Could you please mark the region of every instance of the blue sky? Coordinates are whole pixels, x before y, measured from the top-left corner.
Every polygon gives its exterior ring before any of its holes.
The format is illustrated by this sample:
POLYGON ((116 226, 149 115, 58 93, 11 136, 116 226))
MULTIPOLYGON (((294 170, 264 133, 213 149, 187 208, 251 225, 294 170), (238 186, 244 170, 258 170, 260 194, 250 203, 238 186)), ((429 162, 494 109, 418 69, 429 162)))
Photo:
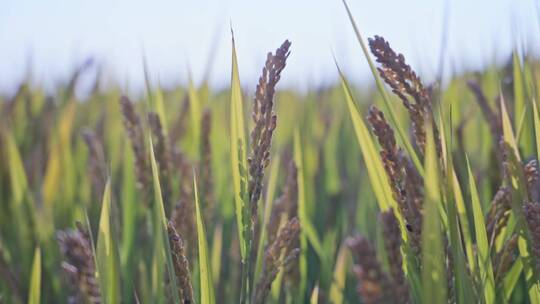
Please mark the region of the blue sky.
MULTIPOLYGON (((213 86, 222 87, 228 84, 230 75, 230 24, 234 29, 238 52, 242 85, 249 86, 255 83, 268 51, 273 50, 286 38, 292 40, 292 53, 282 80, 284 86, 306 88, 333 82, 337 76, 332 56, 333 51, 346 73, 356 82, 370 81, 369 72, 340 0, 276 0, 272 1, 238 0, 178 0, 174 1, 100 0, 3 0, 0 16, 0 92, 9 92, 22 80, 31 61, 34 82, 48 88, 68 76, 75 66, 91 56, 105 67, 105 80, 114 80, 127 89, 140 89, 144 83, 142 63, 145 54, 154 81, 158 80, 165 86, 186 81, 191 73, 195 83, 200 82, 208 67, 210 54, 215 53, 211 62, 210 81, 213 86)), ((384 36, 396 50, 403 53, 413 67, 423 78, 432 79, 437 72, 445 8, 448 8, 449 26, 445 65, 447 71, 479 68, 492 62, 504 60, 516 43, 536 54, 540 53, 540 29, 535 0, 447 0, 424 0, 414 1, 392 0, 362 1, 348 0, 350 7, 365 38, 377 34, 384 36)))

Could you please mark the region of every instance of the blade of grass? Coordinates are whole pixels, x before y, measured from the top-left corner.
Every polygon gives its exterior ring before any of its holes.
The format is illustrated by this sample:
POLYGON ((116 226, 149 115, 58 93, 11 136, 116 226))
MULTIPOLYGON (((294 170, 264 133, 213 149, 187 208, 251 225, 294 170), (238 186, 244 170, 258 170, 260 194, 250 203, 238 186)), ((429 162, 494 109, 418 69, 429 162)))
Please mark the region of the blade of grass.
POLYGON ((235 204, 238 229, 240 244, 241 256, 244 261, 246 259, 247 243, 245 239, 245 231, 243 213, 245 206, 247 190, 247 181, 246 170, 247 166, 246 147, 246 136, 245 131, 241 89, 239 77, 237 59, 234 41, 234 36, 232 42, 232 64, 231 87, 231 139, 231 158, 235 204))
POLYGON ((110 219, 111 197, 111 186, 110 181, 108 181, 104 190, 97 242, 96 254, 97 254, 96 258, 98 266, 98 276, 105 303, 120 303, 119 267, 116 254, 116 245, 112 233, 110 219))
MULTIPOLYGON (((122 228, 121 260, 122 275, 126 277, 133 277, 135 268, 135 249, 137 233, 137 221, 140 211, 139 212, 140 201, 136 195, 134 166, 132 149, 130 149, 128 139, 124 140, 124 156, 122 162, 122 189, 121 194, 122 216, 123 223, 122 228)), ((133 280, 123 280, 123 299, 128 303, 132 301, 134 284, 133 280)))
POLYGON ((441 216, 437 205, 441 203, 439 175, 439 169, 432 126, 429 123, 426 127, 427 135, 425 162, 425 171, 424 186, 426 194, 424 205, 424 218, 422 232, 422 265, 423 265, 422 274, 423 291, 422 298, 423 303, 446 303, 447 299, 447 293, 446 274, 444 264, 444 259, 445 253, 443 249, 442 230, 441 216))
POLYGON ((213 283, 215 287, 219 284, 220 274, 221 273, 222 255, 221 257, 223 246, 223 226, 221 223, 217 225, 214 231, 212 245, 211 262, 213 283))
POLYGON ((31 274, 31 278, 30 282, 29 291, 28 304, 37 304, 41 303, 41 268, 42 270, 41 261, 41 251, 39 247, 36 247, 34 257, 32 269, 31 274))
MULTIPOLYGON (((524 175, 522 170, 517 170, 522 167, 521 159, 511 123, 505 104, 504 98, 501 98, 500 103, 503 131, 503 139, 511 148, 514 153, 514 159, 510 156, 508 161, 511 162, 511 169, 509 173, 509 185, 512 189, 511 193, 512 209, 513 214, 516 220, 516 228, 520 234, 518 241, 518 246, 523 266, 523 271, 525 275, 530 303, 540 303, 540 282, 535 279, 534 267, 531 262, 527 240, 531 240, 526 226, 524 216, 522 210, 522 205, 527 195, 525 188, 526 183, 524 175)), ((512 231, 506 233, 510 235, 512 231)))
POLYGON ((248 185, 247 174, 247 170, 248 166, 246 152, 247 143, 246 138, 246 131, 244 121, 244 114, 242 102, 242 95, 240 83, 234 37, 231 29, 232 41, 232 57, 231 80, 231 88, 230 129, 231 135, 230 140, 230 150, 234 193, 235 209, 241 257, 242 268, 241 297, 240 301, 244 301, 249 298, 249 282, 248 252, 249 215, 249 206, 247 206, 248 185))
POLYGON ((347 273, 346 269, 348 262, 348 250, 346 246, 342 245, 339 249, 335 265, 334 275, 330 289, 329 299, 331 303, 343 303, 344 296, 343 292, 345 289, 346 272, 347 273))
POLYGON ((310 221, 306 212, 304 170, 299 130, 296 128, 293 139, 294 161, 297 168, 298 200, 298 214, 302 229, 300 235, 300 255, 299 259, 300 275, 300 289, 299 301, 303 303, 308 280, 307 257, 308 241, 312 244, 315 250, 319 255, 319 257, 324 264, 325 260, 324 255, 322 251, 322 247, 319 241, 315 230, 310 221))
POLYGON ((297 176, 298 182, 298 213, 300 222, 302 226, 301 233, 305 235, 322 262, 326 262, 326 256, 316 230, 312 223, 306 210, 306 190, 304 176, 303 156, 299 130, 296 128, 294 135, 294 159, 298 172, 297 176))
POLYGON ((384 211, 391 207, 397 210, 397 204, 393 198, 390 186, 388 183, 382 162, 378 153, 376 152, 375 145, 367 127, 362 119, 353 99, 349 86, 339 67, 337 67, 341 78, 342 87, 346 97, 347 103, 357 138, 364 160, 368 173, 369 179, 376 197, 379 204, 379 208, 384 211))
MULTIPOLYGON (((179 304, 180 300, 178 292, 176 288, 177 284, 170 246, 167 231, 167 219, 165 214, 164 205, 160 184, 158 166, 155 157, 151 134, 149 134, 149 141, 151 164, 155 199, 154 210, 154 218, 155 216, 154 224, 157 230, 156 233, 156 239, 155 258, 157 262, 161 261, 164 253, 166 260, 166 264, 169 281, 170 294, 172 294, 174 303, 179 304)), ((154 268, 161 268, 161 265, 155 265, 154 268)), ((162 273, 158 273, 157 276, 162 276, 162 273)), ((158 277, 156 281, 160 281, 158 277)))
POLYGON ((540 161, 540 117, 539 117, 537 105, 535 100, 533 100, 533 111, 534 123, 535 137, 536 145, 537 159, 539 159, 540 161))
POLYGON ((201 290, 201 304, 211 304, 215 303, 214 288, 212 279, 207 247, 206 235, 201 211, 199 201, 198 194, 196 177, 194 172, 193 176, 194 176, 193 182, 196 212, 197 231, 198 241, 199 263, 200 286, 201 290))
POLYGON ((477 247, 477 253, 480 278, 480 286, 483 286, 484 300, 485 298, 486 303, 493 303, 495 300, 495 284, 491 260, 490 253, 490 249, 484 220, 484 216, 481 205, 476 184, 470 165, 468 157, 466 157, 469 180, 469 185, 471 197, 471 205, 472 205, 477 247))
POLYGON ((350 21, 363 52, 375 80, 378 91, 382 95, 384 102, 386 112, 390 114, 389 116, 392 123, 396 129, 399 137, 402 143, 405 147, 419 173, 423 176, 424 174, 424 170, 418 157, 408 138, 407 133, 401 125, 400 125, 389 98, 382 82, 372 61, 367 48, 346 1, 342 0, 346 10, 350 21))
MULTIPOLYGON (((453 261, 455 286, 454 290, 456 297, 458 303, 465 303, 468 299, 472 299, 474 294, 472 288, 472 281, 469 277, 464 252, 463 244, 467 242, 462 240, 462 236, 468 235, 468 230, 463 229, 463 233, 461 233, 458 220, 458 210, 461 198, 457 198, 453 195, 460 192, 454 190, 455 185, 454 180, 455 174, 452 155, 453 139, 452 135, 447 133, 447 128, 444 126, 452 126, 452 108, 450 107, 447 121, 443 121, 443 114, 439 111, 439 121, 441 145, 442 149, 443 162, 445 166, 446 177, 444 180, 446 184, 443 190, 446 201, 446 208, 448 216, 448 233, 450 237, 450 244, 453 261)), ((468 228, 467 222, 465 226, 468 228)))
POLYGON ((503 280, 502 289, 502 291, 504 295, 504 301, 508 303, 510 300, 513 291, 518 282, 521 275, 523 269, 523 265, 520 259, 517 259, 512 266, 506 275, 503 280))
MULTIPOLYGON (((313 290, 311 294, 310 300, 310 304, 317 304, 319 299, 319 286, 317 283, 313 290)), ((342 303, 340 302, 334 302, 337 303, 342 303)))

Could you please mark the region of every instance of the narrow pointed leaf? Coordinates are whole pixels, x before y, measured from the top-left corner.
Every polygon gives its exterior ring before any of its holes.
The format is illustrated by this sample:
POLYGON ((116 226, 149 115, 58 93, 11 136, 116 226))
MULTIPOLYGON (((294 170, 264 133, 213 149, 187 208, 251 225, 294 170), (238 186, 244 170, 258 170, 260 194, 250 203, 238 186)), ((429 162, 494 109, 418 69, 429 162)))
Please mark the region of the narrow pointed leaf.
POLYGON ((41 295, 41 251, 39 247, 36 247, 33 263, 31 275, 29 291, 28 304, 37 304, 41 303, 40 297, 41 295))
POLYGON ((117 258, 117 249, 114 238, 112 234, 110 214, 111 202, 111 188, 110 181, 108 181, 105 188, 103 197, 101 214, 100 218, 96 252, 97 256, 98 274, 105 303, 119 303, 120 299, 119 279, 119 266, 117 258))
POLYGON ((425 157, 425 175, 424 186, 426 194, 424 205, 425 210, 422 231, 422 263, 423 267, 422 272, 423 293, 422 296, 423 303, 446 303, 447 299, 447 295, 446 274, 444 264, 444 260, 445 252, 443 248, 442 229, 442 224, 441 217, 438 206, 441 202, 439 176, 439 168, 437 156, 435 149, 435 143, 431 125, 427 125, 427 139, 425 157))
POLYGON ((213 282, 211 272, 208 253, 206 236, 205 229, 199 202, 196 178, 194 177, 193 183, 194 189, 194 193, 195 197, 197 230, 198 241, 199 263, 199 268, 201 295, 200 304, 214 304, 215 302, 213 282))
POLYGON ((469 179, 469 186, 472 200, 471 202, 473 213, 474 222, 477 246, 477 253, 480 278, 480 284, 483 288, 484 298, 487 303, 493 303, 495 300, 495 284, 490 253, 489 243, 484 220, 484 216, 481 205, 475 180, 467 157, 467 164, 469 179))

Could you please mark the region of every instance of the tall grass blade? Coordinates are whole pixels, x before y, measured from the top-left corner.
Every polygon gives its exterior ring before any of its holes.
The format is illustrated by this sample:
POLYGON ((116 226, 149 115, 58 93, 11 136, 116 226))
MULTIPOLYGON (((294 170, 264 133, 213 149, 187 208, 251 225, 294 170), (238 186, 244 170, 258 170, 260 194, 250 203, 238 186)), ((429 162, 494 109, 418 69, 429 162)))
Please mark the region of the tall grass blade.
POLYGON ((458 303, 466 303, 467 299, 473 298, 472 282, 470 278, 466 263, 465 250, 462 245, 468 246, 466 238, 471 242, 468 229, 468 220, 465 214, 463 226, 467 228, 460 230, 458 211, 461 207, 464 209, 462 197, 455 197, 455 194, 461 195, 460 189, 453 189, 460 186, 455 181, 456 174, 455 174, 452 154, 453 140, 452 135, 447 133, 446 126, 452 126, 452 108, 450 108, 448 121, 443 121, 443 114, 439 112, 439 122, 442 152, 442 158, 445 168, 446 176, 443 180, 446 182, 444 191, 446 200, 446 209, 448 220, 448 233, 450 237, 450 249, 453 259, 453 266, 455 275, 453 279, 455 284, 454 292, 458 303))
POLYGON ((388 112, 392 123, 397 130, 400 139, 411 158, 416 168, 421 175, 423 175, 424 171, 419 158, 409 140, 407 133, 401 125, 400 125, 387 93, 374 65, 369 54, 369 52, 364 42, 361 34, 358 28, 350 10, 345 0, 342 0, 347 12, 348 17, 355 32, 355 34, 364 54, 376 83, 377 89, 383 98, 386 112, 388 112))
MULTIPOLYGON (((311 295, 310 300, 310 304, 317 304, 319 300, 319 285, 317 284, 314 288, 311 295)), ((334 302, 337 303, 342 303, 340 302, 334 302)))
POLYGON ((444 259, 445 253, 443 247, 443 240, 441 215, 439 211, 438 205, 441 204, 439 166, 436 152, 432 126, 428 124, 426 127, 427 135, 425 158, 425 171, 424 186, 426 194, 426 198, 424 204, 425 211, 422 231, 422 280, 423 286, 422 303, 446 303, 447 299, 446 273, 444 265, 444 259))
MULTIPOLYGON (((362 119, 353 99, 352 93, 346 80, 338 66, 338 70, 341 78, 341 83, 346 99, 349 111, 358 142, 362 153, 371 185, 380 209, 384 211, 391 207, 398 211, 398 207, 393 197, 391 188, 386 177, 386 174, 380 157, 375 148, 375 144, 371 136, 367 127, 362 119)), ((402 224, 403 221, 401 216, 397 214, 399 220, 402 224)))
POLYGON ((232 171, 236 215, 240 245, 240 249, 242 260, 245 261, 247 254, 247 243, 246 236, 247 230, 244 221, 244 209, 249 208, 246 206, 247 198, 247 175, 246 134, 244 120, 244 114, 242 100, 242 95, 239 77, 238 66, 234 41, 234 37, 232 40, 232 61, 231 84, 231 108, 230 127, 231 135, 230 148, 232 171))
POLYGON ((345 286, 346 275, 347 271, 346 270, 348 262, 348 250, 344 244, 339 249, 336 261, 334 270, 334 274, 330 290, 329 298, 332 303, 343 303, 344 296, 343 293, 345 286))
POLYGON ((540 303, 540 283, 535 278, 534 267, 531 262, 527 241, 529 238, 522 209, 522 204, 527 196, 525 188, 526 182, 522 171, 514 168, 522 168, 521 159, 506 106, 503 98, 501 98, 501 111, 503 130, 503 141, 508 144, 514 153, 514 158, 510 157, 509 161, 513 169, 510 173, 509 182, 512 189, 511 194, 512 208, 516 223, 516 228, 520 234, 518 241, 518 246, 520 255, 523 265, 523 270, 527 283, 528 292, 531 303, 540 303))
POLYGON ((294 159, 298 172, 297 178, 298 180, 298 213, 301 225, 302 225, 301 233, 306 236, 306 237, 323 263, 326 262, 326 257, 321 243, 318 236, 317 232, 310 219, 306 209, 306 191, 305 187, 303 159, 300 136, 298 129, 295 130, 294 137, 294 159))
POLYGON ((199 263, 200 286, 201 290, 201 304, 211 304, 215 303, 215 299, 213 283, 210 266, 208 253, 206 236, 203 218, 200 208, 196 178, 194 173, 193 185, 194 189, 196 212, 197 229, 198 241, 199 263))
POLYGON ((536 145, 537 159, 539 159, 540 161, 540 117, 538 112, 537 103, 535 100, 532 101, 533 105, 533 115, 534 121, 535 139, 536 145))
POLYGON ((39 247, 36 247, 34 257, 31 275, 29 291, 28 304, 37 304, 41 303, 41 274, 42 270, 41 259, 41 251, 39 247))
POLYGON ((480 286, 483 286, 484 300, 488 303, 493 303, 495 300, 495 283, 490 253, 489 243, 484 220, 484 216, 477 188, 468 158, 467 159, 467 166, 469 182, 469 186, 471 197, 471 202, 473 213, 474 222, 477 247, 477 252, 480 280, 480 286))
POLYGON ((96 258, 98 266, 98 275, 105 303, 120 303, 120 291, 119 264, 117 258, 117 247, 112 233, 110 216, 111 200, 111 186, 110 181, 108 181, 104 191, 102 205, 97 242, 96 254, 97 254, 96 258))
POLYGON ((250 290, 248 259, 249 245, 249 235, 250 208, 247 203, 248 201, 248 168, 246 152, 247 150, 246 131, 244 121, 244 113, 236 52, 234 39, 234 35, 232 38, 232 56, 231 79, 230 138, 230 149, 232 172, 235 209, 240 249, 242 263, 241 302, 249 298, 250 290))
MULTIPOLYGON (((158 273, 153 275, 161 276, 161 272, 158 270, 163 267, 160 263, 163 259, 163 255, 165 255, 167 271, 169 279, 170 292, 172 295, 174 303, 179 304, 180 300, 179 295, 176 288, 177 284, 177 280, 174 269, 167 230, 167 220, 165 212, 159 177, 158 166, 155 157, 151 135, 149 135, 149 141, 151 164, 155 199, 154 212, 154 224, 156 231, 155 242, 156 240, 156 246, 154 249, 154 260, 153 271, 158 273)), ((162 281, 159 277, 155 277, 153 281, 158 282, 162 281)), ((156 288, 161 288, 161 286, 153 286, 156 288)))

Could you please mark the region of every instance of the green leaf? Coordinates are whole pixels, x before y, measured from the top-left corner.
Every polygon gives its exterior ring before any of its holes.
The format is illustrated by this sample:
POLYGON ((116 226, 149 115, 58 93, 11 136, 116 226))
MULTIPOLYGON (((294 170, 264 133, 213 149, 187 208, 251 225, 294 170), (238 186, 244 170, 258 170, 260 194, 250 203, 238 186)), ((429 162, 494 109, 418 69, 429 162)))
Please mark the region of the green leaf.
POLYGON ((469 186, 472 200, 471 203, 472 206, 477 246, 477 254, 480 278, 480 286, 483 286, 484 300, 485 298, 486 303, 493 303, 495 300, 495 283, 490 254, 490 248, 484 220, 484 216, 481 205, 476 184, 469 162, 467 157, 467 166, 469 178, 469 186))
POLYGON ((514 128, 517 130, 519 126, 519 118, 522 117, 523 113, 525 109, 525 101, 522 72, 519 57, 515 50, 512 55, 513 76, 514 92, 514 128))
MULTIPOLYGON (((134 258, 136 253, 135 249, 137 233, 137 221, 141 202, 137 195, 134 167, 133 152, 126 137, 124 144, 124 156, 122 160, 122 187, 120 200, 122 208, 122 241, 120 250, 121 272, 124 277, 132 277, 135 273, 135 262, 134 258)), ((123 300, 129 303, 133 296, 133 290, 134 284, 133 280, 122 280, 123 286, 122 294, 123 300)))
POLYGON ((19 208, 27 192, 28 186, 26 174, 19 150, 11 132, 5 130, 4 134, 6 154, 8 158, 9 169, 11 190, 14 204, 13 208, 19 208))
POLYGON ((117 256, 116 245, 112 233, 110 219, 111 197, 110 181, 108 181, 105 188, 103 197, 97 242, 97 252, 98 276, 105 303, 120 303, 119 274, 119 266, 117 256))
MULTIPOLYGON (((300 235, 300 255, 299 259, 300 275, 300 284, 299 288, 300 292, 299 298, 299 302, 304 302, 304 294, 307 286, 308 278, 307 252, 308 248, 308 240, 309 236, 307 231, 314 228, 308 224, 309 220, 306 213, 305 198, 305 192, 304 173, 301 148, 299 131, 296 128, 294 135, 294 161, 298 171, 297 175, 298 193, 298 214, 302 229, 300 235)), ((316 244, 319 244, 319 249, 323 250, 316 237, 314 240, 316 244)), ((310 236, 314 237, 313 229, 310 236)))
POLYGON ((503 133, 503 137, 504 141, 510 145, 514 151, 516 156, 519 161, 520 159, 520 155, 514 134, 512 127, 511 121, 509 116, 508 113, 504 99, 503 97, 502 99, 502 92, 500 101, 502 121, 503 133))
POLYGON ((344 297, 343 292, 345 288, 345 283, 347 271, 348 257, 348 250, 344 244, 339 249, 336 261, 334 270, 334 274, 332 282, 330 289, 330 293, 329 298, 331 303, 343 303, 343 299, 344 297))
POLYGON ((514 127, 517 132, 517 142, 525 155, 528 156, 532 155, 534 150, 532 128, 533 124, 532 119, 533 121, 532 113, 527 109, 529 105, 526 101, 526 91, 524 69, 520 61, 517 51, 514 51, 512 56, 514 95, 514 127))
POLYGON ((533 110, 535 137, 536 145, 537 159, 539 159, 540 161, 540 118, 538 113, 538 109, 535 101, 533 101, 533 110))
MULTIPOLYGON (((164 205, 160 184, 158 166, 155 157, 151 134, 149 134, 149 142, 153 182, 155 199, 154 212, 154 225, 156 229, 153 268, 153 280, 156 286, 153 286, 155 290, 161 289, 163 284, 160 283, 163 277, 161 271, 159 271, 162 267, 163 253, 166 259, 167 272, 169 276, 169 281, 170 293, 172 294, 174 303, 179 304, 180 300, 178 292, 176 288, 177 284, 170 247, 167 229, 167 219, 165 214, 164 205)), ((156 296, 160 297, 163 295, 159 294, 156 296)))
POLYGON ((248 300, 250 293, 250 263, 248 255, 251 251, 250 230, 250 209, 248 203, 248 166, 246 152, 247 147, 246 132, 244 121, 244 113, 242 101, 242 95, 239 76, 237 59, 234 38, 232 33, 232 53, 231 92, 230 127, 231 137, 230 148, 235 208, 242 266, 242 272, 240 297, 240 302, 243 303, 248 300))
POLYGON ((34 257, 31 275, 30 285, 29 289, 29 293, 28 304, 37 304, 41 303, 40 297, 41 293, 41 252, 39 247, 36 247, 34 257))
POLYGON ((231 84, 231 107, 230 111, 231 115, 230 120, 231 139, 230 143, 231 149, 230 148, 235 205, 241 257, 244 262, 247 257, 247 239, 246 235, 248 231, 244 222, 244 209, 249 208, 246 206, 247 198, 247 170, 246 141, 246 135, 244 123, 244 114, 242 102, 242 95, 239 77, 237 60, 234 40, 233 36, 232 43, 232 61, 231 84))
MULTIPOLYGON (((468 228, 468 220, 465 213, 464 216, 463 228, 461 232, 458 220, 458 209, 464 208, 464 204, 459 187, 454 169, 452 153, 453 140, 451 132, 447 132, 446 126, 452 126, 452 108, 450 108, 447 122, 443 121, 443 114, 439 111, 439 121, 443 163, 445 166, 446 177, 444 180, 446 184, 443 190, 446 206, 448 229, 452 258, 453 256, 454 279, 455 286, 454 291, 457 303, 464 303, 469 299, 474 298, 472 283, 466 263, 465 251, 463 245, 471 247, 470 251, 472 255, 472 246, 468 228)), ((472 261, 475 258, 471 257, 472 261)), ((472 269, 474 265, 469 268, 472 269)))
POLYGON ((223 237, 223 224, 219 223, 215 228, 213 236, 212 247, 211 259, 213 284, 218 286, 220 277, 222 262, 223 237))
POLYGON ((469 268, 472 273, 476 270, 476 262, 474 258, 473 246, 470 229, 469 222, 461 188, 455 171, 452 167, 452 174, 453 194, 456 205, 456 209, 459 219, 460 223, 460 227, 462 231, 462 236, 465 248, 466 255, 469 268))
POLYGON ((198 240, 199 264, 199 268, 201 295, 201 304, 211 304, 215 303, 214 289, 213 284, 211 273, 210 263, 209 262, 207 244, 204 223, 201 212, 200 207, 198 196, 197 184, 195 174, 194 175, 193 183, 195 199, 196 211, 197 232, 198 240))
POLYGON ((409 140, 408 135, 404 128, 400 125, 392 105, 381 80, 377 72, 377 70, 373 62, 370 57, 369 52, 364 42, 361 34, 358 28, 350 10, 345 0, 342 1, 346 9, 348 16, 364 55, 369 65, 371 71, 376 83, 378 90, 383 98, 386 112, 388 112, 392 123, 396 129, 399 137, 406 149, 419 173, 423 176, 424 172, 421 162, 416 153, 409 140))
POLYGON ((423 292, 422 297, 423 303, 446 303, 447 299, 447 293, 446 276, 444 262, 445 252, 443 248, 442 229, 441 215, 438 207, 441 203, 439 173, 440 172, 433 133, 432 125, 426 125, 427 137, 424 168, 425 168, 424 186, 425 191, 424 214, 422 232, 422 263, 423 267, 422 272, 423 292))
POLYGON ((521 259, 516 259, 512 266, 505 276, 503 280, 502 291, 504 295, 504 301, 508 303, 510 300, 510 298, 515 287, 521 275, 523 269, 523 265, 521 261, 521 259))
POLYGON ((304 177, 304 170, 302 152, 300 140, 300 135, 298 129, 296 129, 294 135, 294 159, 298 172, 297 176, 298 186, 298 214, 300 222, 302 226, 301 233, 305 235, 321 260, 321 261, 326 262, 325 254, 315 228, 312 223, 306 210, 306 193, 304 177))
POLYGON ((356 107, 349 86, 344 76, 338 66, 339 75, 340 73, 342 87, 346 97, 347 103, 357 138, 364 160, 368 173, 369 179, 375 195, 379 204, 379 208, 384 211, 391 207, 397 210, 398 208, 397 204, 393 198, 392 191, 387 179, 385 170, 379 155, 376 150, 375 145, 368 129, 360 115, 359 111, 356 107))
MULTIPOLYGON (((319 285, 317 284, 314 288, 312 292, 310 300, 310 304, 316 304, 318 303, 319 295, 319 285)), ((343 303, 341 302, 332 302, 335 303, 343 303)))
MULTIPOLYGON (((527 196, 525 188, 526 182, 523 171, 519 152, 509 116, 506 107, 503 97, 500 99, 503 130, 503 139, 511 147, 514 152, 509 158, 508 162, 510 163, 509 184, 512 190, 511 194, 512 210, 516 220, 516 228, 520 234, 518 241, 518 246, 523 266, 523 270, 527 283, 528 292, 531 303, 540 303, 540 282, 534 279, 535 275, 534 270, 535 265, 532 265, 527 240, 531 240, 526 225, 522 209, 522 205, 527 196)), ((512 231, 506 233, 510 235, 512 231)))

